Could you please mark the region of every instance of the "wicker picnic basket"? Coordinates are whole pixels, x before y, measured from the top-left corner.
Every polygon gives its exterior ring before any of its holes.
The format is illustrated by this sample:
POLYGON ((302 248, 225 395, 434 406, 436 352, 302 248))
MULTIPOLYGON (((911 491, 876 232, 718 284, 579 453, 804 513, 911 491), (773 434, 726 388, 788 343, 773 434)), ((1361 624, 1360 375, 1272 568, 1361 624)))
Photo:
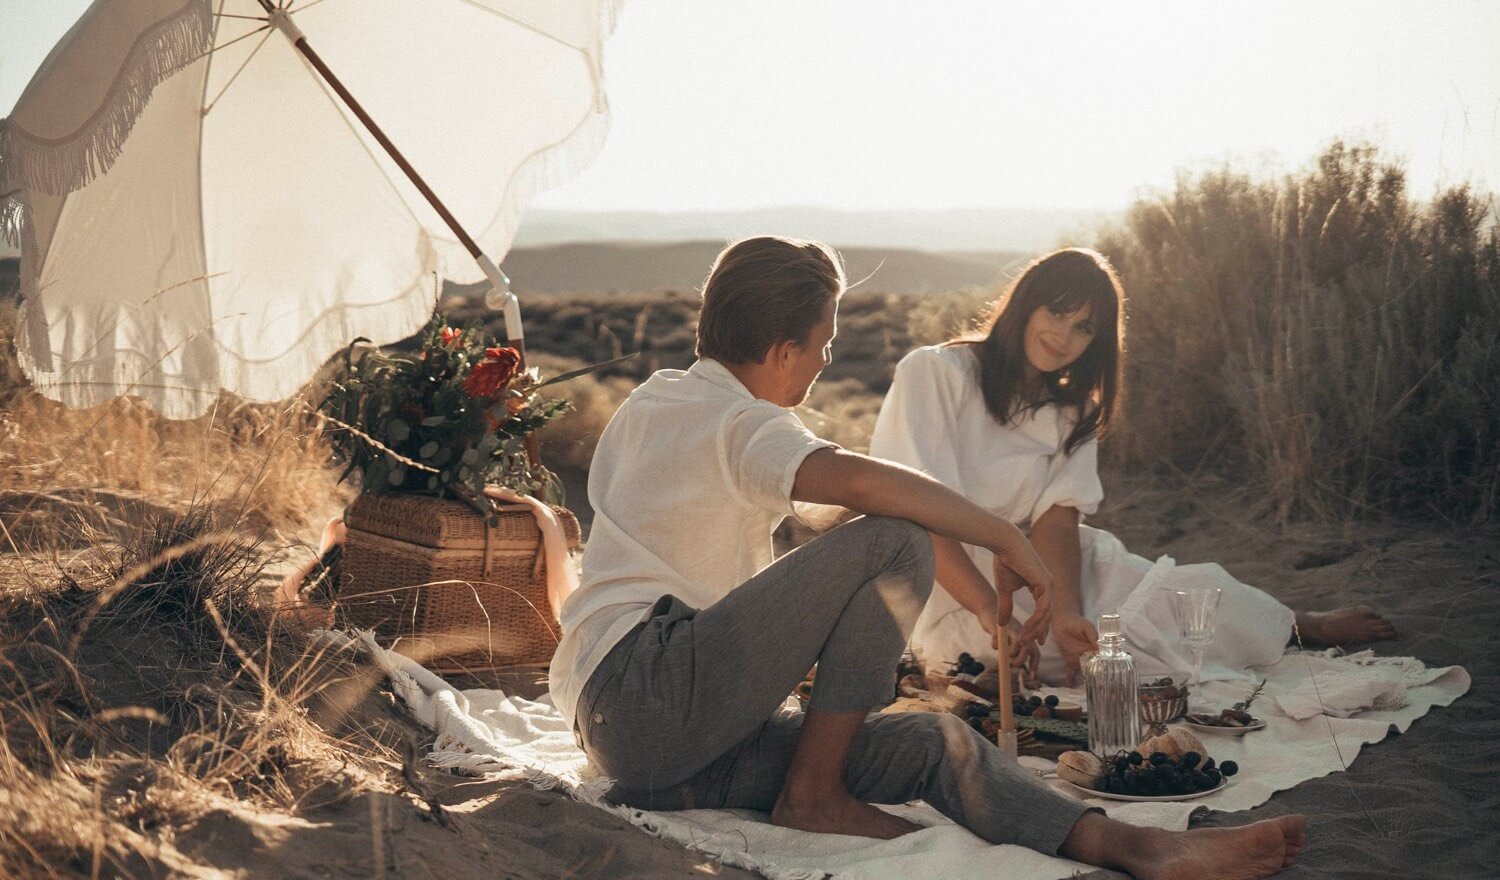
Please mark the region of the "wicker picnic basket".
MULTIPOLYGON (((340 568, 337 609, 343 625, 374 631, 378 639, 440 673, 468 673, 549 661, 559 638, 557 611, 549 603, 541 535, 531 508, 523 504, 500 505, 497 524, 489 526, 474 508, 463 502, 415 495, 366 493, 359 496, 346 512, 347 537, 340 568)), ((570 549, 576 548, 582 535, 577 518, 564 508, 552 507, 561 522, 570 549)))

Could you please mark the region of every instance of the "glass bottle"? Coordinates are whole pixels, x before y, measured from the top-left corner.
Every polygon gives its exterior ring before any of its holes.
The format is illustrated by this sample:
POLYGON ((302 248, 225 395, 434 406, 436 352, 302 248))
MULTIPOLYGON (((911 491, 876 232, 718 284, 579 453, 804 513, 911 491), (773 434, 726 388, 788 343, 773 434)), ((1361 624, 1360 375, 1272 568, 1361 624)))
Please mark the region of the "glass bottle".
POLYGON ((1101 756, 1110 756, 1122 751, 1133 751, 1140 742, 1140 717, 1137 688, 1137 674, 1132 656, 1125 651, 1125 639, 1121 631, 1121 622, 1118 614, 1103 614, 1098 620, 1098 652, 1084 660, 1082 669, 1085 681, 1090 751, 1101 756))

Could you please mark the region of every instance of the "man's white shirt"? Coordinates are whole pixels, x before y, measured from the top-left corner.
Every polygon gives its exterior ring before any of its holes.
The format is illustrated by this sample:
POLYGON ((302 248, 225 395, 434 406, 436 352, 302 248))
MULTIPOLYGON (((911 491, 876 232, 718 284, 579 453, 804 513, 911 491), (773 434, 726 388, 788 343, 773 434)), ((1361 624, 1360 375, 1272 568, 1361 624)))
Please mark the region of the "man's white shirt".
POLYGON ((793 513, 791 494, 798 469, 809 453, 836 445, 816 437, 791 410, 754 397, 726 367, 711 359, 700 359, 687 370, 661 370, 639 386, 616 412, 600 438, 591 464, 588 491, 595 516, 583 557, 581 585, 565 604, 560 617, 564 634, 550 665, 552 700, 571 725, 579 695, 593 671, 619 640, 646 616, 651 604, 667 593, 700 610, 714 604, 773 561, 772 533, 784 517, 793 513))

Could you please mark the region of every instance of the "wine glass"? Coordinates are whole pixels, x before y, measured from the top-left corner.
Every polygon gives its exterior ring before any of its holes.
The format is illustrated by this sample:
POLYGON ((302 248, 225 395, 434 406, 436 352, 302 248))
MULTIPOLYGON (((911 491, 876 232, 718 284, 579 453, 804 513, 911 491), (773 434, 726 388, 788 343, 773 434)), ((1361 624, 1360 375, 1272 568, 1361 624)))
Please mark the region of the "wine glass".
POLYGON ((1189 688, 1190 695, 1197 693, 1201 681, 1201 669, 1204 652, 1213 639, 1216 626, 1216 615, 1221 593, 1221 588, 1194 588, 1194 589, 1174 591, 1174 603, 1181 636, 1194 661, 1193 673, 1189 688))

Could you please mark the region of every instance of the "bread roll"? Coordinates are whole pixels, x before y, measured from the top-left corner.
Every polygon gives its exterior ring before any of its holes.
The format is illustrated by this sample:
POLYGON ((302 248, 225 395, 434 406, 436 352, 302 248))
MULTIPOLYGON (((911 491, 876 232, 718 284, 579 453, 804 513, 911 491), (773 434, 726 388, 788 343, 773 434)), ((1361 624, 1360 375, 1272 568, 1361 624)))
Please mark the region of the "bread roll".
POLYGON ((1099 780, 1103 773, 1103 762, 1092 753, 1085 751, 1069 751, 1059 755, 1057 762, 1057 773, 1061 779, 1084 788, 1097 789, 1099 780))

